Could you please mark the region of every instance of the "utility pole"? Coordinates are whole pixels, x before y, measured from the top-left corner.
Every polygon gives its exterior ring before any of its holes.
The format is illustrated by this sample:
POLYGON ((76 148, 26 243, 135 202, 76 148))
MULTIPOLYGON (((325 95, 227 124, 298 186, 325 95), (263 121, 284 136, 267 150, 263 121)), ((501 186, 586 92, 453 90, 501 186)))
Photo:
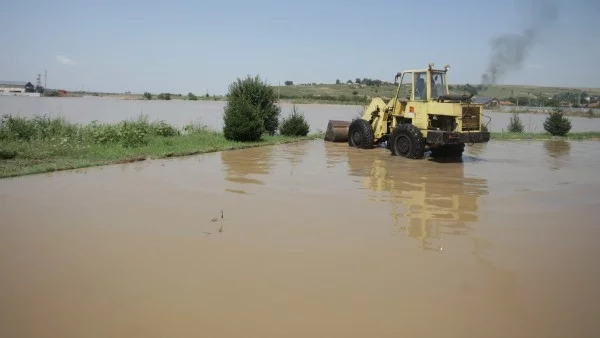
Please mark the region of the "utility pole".
POLYGON ((46 90, 47 86, 47 71, 45 68, 44 73, 44 90, 46 90))

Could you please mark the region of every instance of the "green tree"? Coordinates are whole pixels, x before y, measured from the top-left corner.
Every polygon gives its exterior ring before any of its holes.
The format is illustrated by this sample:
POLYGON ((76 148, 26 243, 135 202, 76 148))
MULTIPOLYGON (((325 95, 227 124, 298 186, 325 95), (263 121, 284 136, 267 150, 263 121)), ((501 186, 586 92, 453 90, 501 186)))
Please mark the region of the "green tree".
POLYGON ((258 76, 254 77, 249 76, 243 80, 239 78, 230 85, 227 101, 232 102, 239 100, 245 100, 257 109, 261 116, 265 130, 270 135, 274 135, 278 128, 279 122, 279 117, 281 110, 277 105, 277 96, 273 88, 262 81, 258 76))
POLYGON ((545 130, 549 133, 554 136, 564 136, 569 132, 571 128, 571 124, 570 120, 563 116, 563 110, 558 108, 553 111, 549 113, 549 115, 546 119, 543 124, 545 130))
POLYGON ((240 97, 229 101, 228 101, 224 109, 224 127, 223 129, 224 137, 229 140, 245 142, 259 141, 262 135, 265 131, 263 120, 261 113, 258 107, 245 97, 240 97))
POLYGON ((227 105, 225 109, 224 120, 226 133, 228 138, 243 141, 258 140, 262 133, 266 132, 270 135, 274 135, 279 126, 279 117, 281 110, 277 105, 277 97, 273 88, 260 80, 259 76, 253 77, 248 76, 246 79, 238 79, 229 86, 229 91, 227 95, 227 105), (245 128, 244 124, 250 125, 252 130, 257 132, 258 136, 245 128), (260 125, 254 120, 257 116, 260 121, 260 125))
POLYGON ((508 132, 517 133, 522 133, 524 130, 524 126, 517 112, 513 112, 512 116, 511 117, 507 128, 508 132))
POLYGON ((171 100, 171 94, 169 93, 162 93, 157 96, 157 99, 162 100, 171 100))
POLYGON ((290 136, 305 136, 309 133, 310 126, 306 120, 304 115, 299 111, 295 104, 292 109, 292 113, 287 117, 282 120, 280 127, 280 131, 281 135, 290 136))

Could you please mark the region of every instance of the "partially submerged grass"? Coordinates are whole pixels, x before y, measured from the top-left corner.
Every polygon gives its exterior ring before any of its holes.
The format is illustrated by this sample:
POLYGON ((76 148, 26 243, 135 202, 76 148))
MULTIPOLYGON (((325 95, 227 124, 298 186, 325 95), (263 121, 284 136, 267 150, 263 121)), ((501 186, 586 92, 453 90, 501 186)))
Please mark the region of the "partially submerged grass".
POLYGON ((266 135, 258 142, 236 142, 225 139, 222 133, 210 130, 202 125, 189 125, 181 129, 177 129, 163 122, 148 122, 145 117, 130 121, 124 121, 118 124, 104 124, 94 123, 87 125, 77 125, 59 118, 37 117, 30 119, 17 117, 5 116, 0 124, 0 178, 118 163, 124 163, 156 158, 192 155, 211 152, 286 143, 323 137, 319 134, 302 137, 270 136, 266 135))
POLYGON ((525 132, 521 133, 501 132, 491 132, 491 140, 545 140, 554 139, 577 140, 600 139, 600 132, 584 132, 570 133, 563 137, 553 136, 548 133, 533 133, 525 132))

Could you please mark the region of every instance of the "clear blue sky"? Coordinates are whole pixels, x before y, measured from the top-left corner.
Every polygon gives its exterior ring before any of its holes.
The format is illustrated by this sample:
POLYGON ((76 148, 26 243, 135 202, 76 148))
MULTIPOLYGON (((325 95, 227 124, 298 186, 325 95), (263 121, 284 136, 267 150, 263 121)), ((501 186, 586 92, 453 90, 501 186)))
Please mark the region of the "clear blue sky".
MULTIPOLYGON (((489 62, 491 37, 505 33, 520 33, 534 15, 530 0, 484 1, 469 0, 447 1, 352 0, 344 1, 226 1, 70 1, 55 0, 51 1, 8 1, 1 6, 0 18, 3 28, 0 32, 0 80, 27 81, 35 82, 37 73, 48 70, 48 87, 120 92, 129 90, 134 92, 209 93, 225 94, 228 85, 238 77, 259 75, 273 85, 283 81, 328 83, 366 77, 392 81, 396 72, 406 68, 421 68, 432 62, 451 65, 451 82, 456 83, 478 83, 489 62)), ((559 8, 558 20, 548 25, 524 61, 521 70, 508 74, 498 83, 600 87, 600 72, 597 62, 600 56, 600 0, 556 0, 559 8)))

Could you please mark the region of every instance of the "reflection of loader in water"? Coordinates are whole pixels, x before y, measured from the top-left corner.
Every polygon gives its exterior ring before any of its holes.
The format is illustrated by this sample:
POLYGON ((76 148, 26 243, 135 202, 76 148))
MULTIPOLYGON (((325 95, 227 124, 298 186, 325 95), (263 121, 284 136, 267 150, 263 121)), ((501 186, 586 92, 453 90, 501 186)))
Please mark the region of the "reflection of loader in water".
POLYGON ((428 250, 439 250, 441 245, 434 246, 431 240, 440 240, 443 235, 465 235, 468 231, 468 223, 478 222, 478 198, 482 195, 487 194, 486 180, 482 179, 464 177, 464 163, 444 163, 440 165, 430 161, 394 161, 380 155, 367 156, 364 151, 348 148, 348 164, 351 175, 364 177, 363 184, 365 188, 375 192, 374 198, 378 200, 391 201, 393 207, 392 216, 396 228, 421 242, 421 248, 428 250))

